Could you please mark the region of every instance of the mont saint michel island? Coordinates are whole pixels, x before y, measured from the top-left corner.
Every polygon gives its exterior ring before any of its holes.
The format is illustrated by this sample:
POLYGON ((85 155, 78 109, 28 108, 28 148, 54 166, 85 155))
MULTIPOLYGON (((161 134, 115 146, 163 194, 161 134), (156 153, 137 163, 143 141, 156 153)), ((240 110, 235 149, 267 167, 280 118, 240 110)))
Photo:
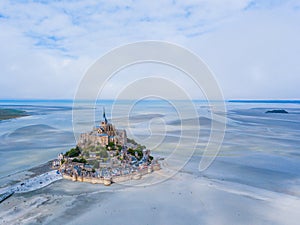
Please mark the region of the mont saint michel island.
POLYGON ((57 173, 62 174, 63 178, 68 179, 73 181, 86 182, 97 184, 109 185, 116 182, 122 182, 134 179, 139 179, 144 175, 148 174, 160 169, 160 165, 158 159, 154 159, 151 155, 151 151, 144 146, 135 142, 135 140, 127 138, 126 130, 116 129, 114 125, 108 121, 105 113, 105 109, 103 107, 103 118, 100 124, 96 126, 89 132, 80 134, 76 147, 71 149, 64 154, 60 153, 57 159, 52 161, 52 168, 57 170, 57 173))

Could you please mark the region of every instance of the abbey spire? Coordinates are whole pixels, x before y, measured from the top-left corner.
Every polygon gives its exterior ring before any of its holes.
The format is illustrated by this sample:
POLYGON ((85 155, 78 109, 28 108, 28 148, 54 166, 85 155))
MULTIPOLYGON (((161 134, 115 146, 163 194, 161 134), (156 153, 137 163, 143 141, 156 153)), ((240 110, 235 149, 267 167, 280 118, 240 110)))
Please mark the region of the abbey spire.
POLYGON ((105 122, 106 125, 108 123, 105 112, 105 107, 103 107, 103 118, 105 122))

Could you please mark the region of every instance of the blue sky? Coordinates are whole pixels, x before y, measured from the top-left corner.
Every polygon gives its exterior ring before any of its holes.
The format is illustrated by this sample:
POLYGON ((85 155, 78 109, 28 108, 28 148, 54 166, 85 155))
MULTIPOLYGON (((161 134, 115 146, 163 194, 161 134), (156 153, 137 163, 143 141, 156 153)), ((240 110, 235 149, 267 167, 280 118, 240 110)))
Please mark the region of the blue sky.
MULTIPOLYGON (((207 0, 177 1, 173 0, 163 1, 94 1, 90 0, 82 1, 58 1, 35 0, 4 1, 0 1, 0 41, 1 45, 0 56, 1 79, 0 86, 0 98, 72 98, 81 79, 90 65, 111 49, 131 42, 147 40, 161 40, 175 43, 187 48, 194 52, 205 61, 213 72, 227 99, 239 98, 258 99, 300 98, 300 92, 298 86, 300 82, 300 66, 299 62, 300 48, 300 2, 293 0, 289 1, 275 0, 207 0)), ((110 85, 113 90, 125 82, 116 80, 110 85)), ((110 94, 108 90, 103 97, 110 98, 110 94)), ((192 93, 194 98, 200 98, 196 93, 192 93)))

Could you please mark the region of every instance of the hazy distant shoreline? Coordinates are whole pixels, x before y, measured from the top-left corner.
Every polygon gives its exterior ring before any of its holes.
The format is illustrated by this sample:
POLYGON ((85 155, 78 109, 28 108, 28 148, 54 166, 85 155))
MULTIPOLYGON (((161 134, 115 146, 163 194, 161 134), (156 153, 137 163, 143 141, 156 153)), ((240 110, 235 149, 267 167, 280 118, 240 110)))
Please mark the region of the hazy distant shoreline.
POLYGON ((5 120, 17 118, 26 116, 30 116, 29 115, 26 111, 14 109, 0 108, 0 121, 5 120))

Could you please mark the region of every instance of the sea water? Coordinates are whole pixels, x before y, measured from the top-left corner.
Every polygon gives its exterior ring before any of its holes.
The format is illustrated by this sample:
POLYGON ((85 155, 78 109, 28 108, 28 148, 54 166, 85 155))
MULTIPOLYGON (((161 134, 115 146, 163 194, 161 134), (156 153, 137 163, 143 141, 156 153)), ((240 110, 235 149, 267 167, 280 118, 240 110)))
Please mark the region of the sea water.
POLYGON ((192 101, 197 113, 197 118, 187 110, 187 101, 178 101, 184 113, 180 115, 172 103, 160 100, 134 101, 119 101, 114 109, 114 101, 107 100, 73 106, 73 100, 38 100, 15 101, 9 100, 0 102, 1 108, 7 108, 23 110, 29 113, 29 116, 7 120, 0 122, 0 177, 3 178, 38 165, 57 157, 58 153, 67 151, 76 145, 76 138, 80 133, 89 131, 102 120, 103 107, 105 107, 106 116, 117 128, 126 129, 128 137, 132 138, 151 149, 154 155, 168 157, 178 145, 178 151, 189 151, 196 142, 196 146, 191 157, 187 158, 188 163, 177 168, 182 172, 186 172, 199 176, 203 176, 216 180, 255 187, 300 197, 300 101, 226 101, 227 112, 224 116, 227 122, 224 139, 218 155, 207 170, 199 172, 198 166, 209 139, 211 124, 211 107, 204 101, 192 101), (285 109, 288 114, 267 113, 265 112, 274 109, 285 109), (79 120, 74 121, 74 113, 81 116, 79 120), (200 131, 198 137, 194 136, 196 131, 200 131), (196 119, 200 124, 193 124, 196 119), (177 143, 182 140, 180 147, 177 143))

